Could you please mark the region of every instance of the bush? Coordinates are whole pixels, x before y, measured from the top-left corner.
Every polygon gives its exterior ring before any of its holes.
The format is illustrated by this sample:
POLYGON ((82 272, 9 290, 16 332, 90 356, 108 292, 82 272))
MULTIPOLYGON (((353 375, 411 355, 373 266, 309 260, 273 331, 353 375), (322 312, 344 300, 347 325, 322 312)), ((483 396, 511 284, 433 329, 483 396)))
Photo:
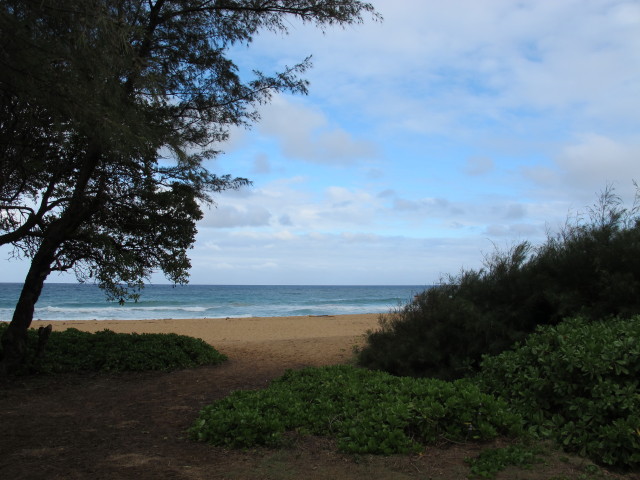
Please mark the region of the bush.
MULTIPOLYGON (((214 365, 226 360, 226 356, 218 352, 203 340, 175 334, 121 334, 106 330, 92 334, 71 328, 60 332, 52 331, 43 356, 34 359, 37 342, 37 332, 33 329, 28 330, 28 362, 22 373, 54 373, 95 371, 112 372, 158 370, 167 370, 196 367, 202 365, 214 365)), ((3 323, 0 327, 0 337, 7 325, 3 323)))
POLYGON ((257 445, 277 446, 281 444, 286 431, 337 437, 340 450, 352 453, 375 453, 382 454, 403 453, 421 449, 421 445, 452 441, 476 440, 481 441, 494 438, 499 435, 517 434, 521 432, 521 420, 518 415, 508 412, 505 404, 491 396, 482 393, 476 385, 466 380, 450 383, 438 380, 399 378, 380 372, 373 372, 349 366, 333 366, 288 372, 264 390, 234 392, 228 397, 204 408, 191 431, 192 438, 221 446, 246 447, 257 445))
POLYGON ((495 478, 496 474, 504 470, 510 466, 515 466, 530 470, 534 463, 541 463, 542 461, 537 455, 543 453, 541 448, 537 446, 532 447, 520 444, 499 448, 491 448, 481 451, 477 457, 466 460, 470 467, 472 478, 486 478, 490 479, 495 478))
POLYGON ((499 395, 509 403, 511 409, 523 415, 530 431, 543 437, 553 438, 566 449, 587 456, 597 463, 618 467, 637 468, 640 464, 640 315, 629 319, 612 319, 588 323, 581 318, 567 320, 554 327, 541 327, 518 348, 483 360, 481 373, 478 378, 485 391, 499 395))
POLYGON ((470 270, 444 279, 441 284, 422 293, 411 303, 382 317, 380 330, 368 332, 367 343, 358 356, 359 364, 368 368, 386 371, 398 375, 435 377, 445 379, 459 378, 478 369, 482 355, 500 353, 518 341, 522 341, 539 325, 556 324, 568 316, 580 315, 587 321, 615 315, 627 318, 640 312, 640 217, 637 203, 630 209, 622 208, 620 199, 607 189, 596 206, 590 209, 589 221, 578 219, 564 228, 558 235, 549 237, 544 245, 534 249, 528 242, 520 243, 507 252, 498 252, 486 258, 484 269, 470 270))

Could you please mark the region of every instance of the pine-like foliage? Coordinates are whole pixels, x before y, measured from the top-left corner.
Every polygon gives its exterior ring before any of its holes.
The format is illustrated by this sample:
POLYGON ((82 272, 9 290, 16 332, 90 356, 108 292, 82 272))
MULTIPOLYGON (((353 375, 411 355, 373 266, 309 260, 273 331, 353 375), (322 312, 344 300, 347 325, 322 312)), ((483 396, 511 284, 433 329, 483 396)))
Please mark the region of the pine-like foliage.
POLYGON ((430 376, 448 379, 459 377, 476 370, 483 354, 498 354, 524 338, 539 325, 556 324, 566 317, 579 315, 587 321, 614 316, 627 317, 640 313, 640 217, 637 203, 627 209, 611 189, 607 188, 596 205, 590 209, 586 218, 579 217, 567 223, 559 234, 549 237, 543 245, 533 248, 528 242, 520 243, 507 252, 497 252, 486 259, 484 269, 463 271, 444 280, 441 284, 422 293, 411 303, 381 318, 381 329, 368 334, 367 343, 359 354, 359 363, 370 368, 383 370, 397 375, 430 376))
POLYGON ((366 13, 378 18, 370 4, 354 0, 55 0, 1 0, 0 5, 0 245, 13 245, 14 255, 32 260, 11 324, 3 336, 4 352, 16 359, 24 354, 25 335, 44 281, 52 271, 74 270, 80 281, 95 279, 113 299, 134 297, 152 271, 160 270, 173 282, 186 282, 190 265, 186 251, 193 245, 202 205, 213 202, 212 194, 249 184, 247 179, 214 174, 203 164, 217 155, 216 145, 225 140, 231 127, 246 126, 258 118, 257 108, 277 92, 306 93, 308 83, 299 76, 310 66, 309 59, 270 75, 256 71, 247 79, 229 57, 230 46, 249 43, 262 29, 286 33, 292 18, 322 27, 335 24, 342 26, 361 22, 366 13))

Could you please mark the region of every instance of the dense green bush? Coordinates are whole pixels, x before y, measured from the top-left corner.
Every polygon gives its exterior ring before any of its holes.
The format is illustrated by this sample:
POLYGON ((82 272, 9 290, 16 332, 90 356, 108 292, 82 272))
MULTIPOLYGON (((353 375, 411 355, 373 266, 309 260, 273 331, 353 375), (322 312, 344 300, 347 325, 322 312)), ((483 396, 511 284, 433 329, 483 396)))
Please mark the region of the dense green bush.
POLYGON ((501 435, 520 434, 522 425, 519 415, 508 412, 505 403, 481 392, 478 387, 466 379, 451 383, 432 379, 399 378, 380 372, 374 372, 349 366, 333 366, 288 372, 264 390, 234 392, 228 397, 204 408, 191 431, 193 438, 219 445, 237 447, 260 445, 274 446, 280 444, 286 431, 337 437, 340 450, 353 453, 402 453, 420 449, 422 445, 449 441, 486 440, 501 435))
MULTIPOLYGON (((92 334, 71 328, 60 332, 52 332, 43 355, 35 359, 37 331, 29 329, 27 364, 22 373, 52 373, 94 371, 116 372, 129 371, 166 370, 195 367, 201 365, 214 365, 226 360, 226 356, 218 352, 203 340, 175 334, 120 334, 107 330, 92 334)), ((0 336, 7 325, 0 324, 0 336)))
POLYGON ((512 409, 523 415, 531 432, 554 439, 567 450, 577 452, 599 463, 619 467, 639 468, 640 461, 640 315, 629 319, 613 319, 588 323, 581 318, 567 320, 554 327, 540 327, 536 333, 529 336, 524 344, 514 350, 484 359, 478 378, 485 391, 499 395, 506 400, 512 409))
POLYGON ((620 199, 608 188, 596 206, 590 209, 586 220, 579 216, 556 236, 550 236, 542 246, 535 248, 525 241, 506 252, 498 252, 486 258, 484 269, 465 271, 445 279, 437 286, 417 296, 413 302, 382 317, 380 330, 368 333, 367 343, 358 356, 359 364, 372 369, 383 370, 397 375, 428 376, 446 379, 456 378, 477 370, 483 354, 497 354, 525 338, 539 325, 556 324, 565 317, 579 315, 588 321, 613 315, 626 317, 640 313, 640 216, 637 202, 630 210, 622 206, 620 199))

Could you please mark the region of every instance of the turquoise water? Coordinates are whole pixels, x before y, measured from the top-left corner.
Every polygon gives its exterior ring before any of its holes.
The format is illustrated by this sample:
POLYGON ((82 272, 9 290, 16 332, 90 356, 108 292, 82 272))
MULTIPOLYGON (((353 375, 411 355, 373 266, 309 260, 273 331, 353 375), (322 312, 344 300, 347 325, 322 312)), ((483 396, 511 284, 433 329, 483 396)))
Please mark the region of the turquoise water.
MULTIPOLYGON (((425 290, 426 286, 263 286, 191 285, 180 286, 162 285, 149 285, 145 287, 138 303, 129 302, 122 306, 114 302, 107 302, 103 292, 95 285, 50 283, 45 286, 36 308, 34 319, 57 320, 197 318, 292 316, 353 314, 358 313, 384 313, 411 300, 415 294, 425 290)), ((0 320, 10 320, 22 285, 18 283, 0 283, 0 320)))

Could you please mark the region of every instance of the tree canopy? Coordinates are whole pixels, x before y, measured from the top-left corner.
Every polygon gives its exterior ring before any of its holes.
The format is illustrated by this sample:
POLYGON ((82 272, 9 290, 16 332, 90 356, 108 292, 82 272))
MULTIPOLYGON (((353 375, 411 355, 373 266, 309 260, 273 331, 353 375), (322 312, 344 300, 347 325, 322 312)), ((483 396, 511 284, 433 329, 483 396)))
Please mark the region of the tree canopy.
POLYGON ((213 202, 212 194, 247 185, 249 180, 209 172, 204 162, 217 156, 216 145, 225 140, 231 127, 248 125, 258 119, 256 107, 268 101, 274 92, 307 93, 307 82, 300 76, 310 65, 309 58, 273 75, 255 71, 252 79, 244 80, 227 52, 235 44, 249 44, 262 29, 285 33, 291 16, 320 27, 361 23, 366 15, 379 18, 370 3, 346 0, 41 0, 1 0, 0 9, 0 244, 12 244, 14 255, 31 259, 31 265, 11 325, 4 335, 5 355, 21 356, 7 346, 20 344, 32 319, 34 306, 49 273, 73 269, 80 280, 95 279, 113 299, 124 298, 158 268, 173 282, 186 282, 190 265, 187 252, 194 242, 197 222, 202 216, 201 205, 213 202))

